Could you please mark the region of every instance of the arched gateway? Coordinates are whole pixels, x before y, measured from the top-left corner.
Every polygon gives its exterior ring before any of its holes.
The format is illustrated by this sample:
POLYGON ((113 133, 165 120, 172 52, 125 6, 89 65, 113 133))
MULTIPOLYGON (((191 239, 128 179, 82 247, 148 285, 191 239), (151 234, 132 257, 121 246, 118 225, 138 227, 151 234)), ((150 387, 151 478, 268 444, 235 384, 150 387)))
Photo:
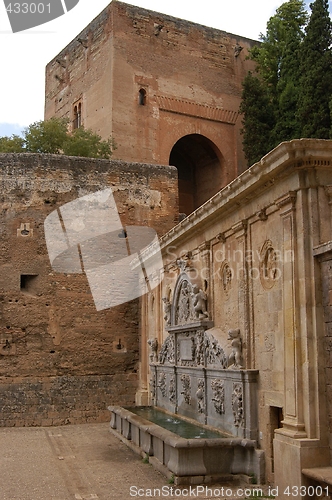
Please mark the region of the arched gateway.
POLYGON ((179 187, 179 212, 187 215, 200 206, 223 187, 222 154, 214 143, 203 135, 197 134, 191 134, 183 137, 175 143, 171 151, 169 161, 170 165, 177 167, 178 171, 179 187))

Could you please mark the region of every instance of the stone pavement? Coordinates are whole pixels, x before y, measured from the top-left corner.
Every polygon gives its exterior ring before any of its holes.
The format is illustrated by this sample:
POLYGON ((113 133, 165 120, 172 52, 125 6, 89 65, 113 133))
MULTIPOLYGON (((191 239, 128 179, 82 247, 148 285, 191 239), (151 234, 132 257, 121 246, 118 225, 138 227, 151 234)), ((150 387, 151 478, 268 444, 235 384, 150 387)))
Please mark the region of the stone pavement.
MULTIPOLYGON (((179 487, 169 484, 166 478, 156 471, 109 432, 109 423, 95 424, 70 425, 61 427, 0 428, 0 500, 129 500, 133 498, 190 498, 211 499, 230 498, 229 494, 219 495, 220 486, 209 486, 210 491, 193 489, 183 486, 182 494, 179 487)), ((232 488, 236 491, 235 486, 223 485, 225 489, 232 488)), ((254 488, 254 485, 245 485, 246 488, 254 488)))

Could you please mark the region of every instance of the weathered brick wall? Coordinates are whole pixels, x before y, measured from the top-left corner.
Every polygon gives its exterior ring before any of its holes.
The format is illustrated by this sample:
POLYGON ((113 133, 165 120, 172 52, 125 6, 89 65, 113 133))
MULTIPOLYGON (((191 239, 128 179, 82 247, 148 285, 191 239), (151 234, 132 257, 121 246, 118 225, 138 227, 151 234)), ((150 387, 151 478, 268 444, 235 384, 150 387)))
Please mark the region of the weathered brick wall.
POLYGON ((51 155, 0 155, 1 213, 0 221, 1 239, 0 268, 0 389, 1 425, 33 425, 60 422, 80 422, 105 419, 107 404, 133 404, 137 385, 139 348, 138 299, 109 309, 97 311, 85 274, 67 274, 54 272, 50 265, 44 235, 44 222, 46 217, 57 208, 84 195, 111 187, 123 225, 139 225, 153 227, 160 235, 174 225, 177 211, 177 177, 175 168, 102 160, 97 160, 51 155))
POLYGON ((68 376, 28 378, 17 377, 13 378, 4 377, 0 385, 0 397, 1 403, 0 426, 41 426, 64 425, 74 423, 102 422, 109 420, 109 412, 106 405, 108 401, 119 400, 123 406, 133 404, 137 379, 135 372, 127 374, 90 375, 82 376, 68 376))

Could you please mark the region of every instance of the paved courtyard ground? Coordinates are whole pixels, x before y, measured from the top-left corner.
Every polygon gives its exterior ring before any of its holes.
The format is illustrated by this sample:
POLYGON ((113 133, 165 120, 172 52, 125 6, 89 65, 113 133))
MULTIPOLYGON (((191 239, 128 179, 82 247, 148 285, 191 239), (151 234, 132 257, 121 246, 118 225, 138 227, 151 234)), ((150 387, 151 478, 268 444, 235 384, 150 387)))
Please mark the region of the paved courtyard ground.
MULTIPOLYGON (((230 488, 233 488, 236 497, 236 487, 228 485, 210 486, 210 490, 201 491, 195 487, 184 487, 181 494, 179 487, 169 484, 166 478, 156 471, 109 432, 109 424, 70 425, 62 427, 26 428, 0 428, 0 500, 122 500, 156 498, 171 498, 229 499, 230 488), (221 487, 228 488, 228 494, 218 495, 218 491, 221 487)), ((245 485, 251 489, 255 486, 245 485)))

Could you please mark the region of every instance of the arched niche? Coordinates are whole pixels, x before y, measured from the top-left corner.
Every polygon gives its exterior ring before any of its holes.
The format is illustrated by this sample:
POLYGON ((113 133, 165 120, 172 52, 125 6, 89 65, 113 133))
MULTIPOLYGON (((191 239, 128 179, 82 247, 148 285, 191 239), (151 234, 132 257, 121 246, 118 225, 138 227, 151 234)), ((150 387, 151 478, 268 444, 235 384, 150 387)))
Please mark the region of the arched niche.
POLYGON ((193 304, 192 300, 193 294, 193 286, 189 277, 187 273, 184 270, 179 276, 176 283, 173 295, 172 311, 171 316, 171 325, 174 326, 183 325, 194 321, 195 319, 193 311, 193 304))

